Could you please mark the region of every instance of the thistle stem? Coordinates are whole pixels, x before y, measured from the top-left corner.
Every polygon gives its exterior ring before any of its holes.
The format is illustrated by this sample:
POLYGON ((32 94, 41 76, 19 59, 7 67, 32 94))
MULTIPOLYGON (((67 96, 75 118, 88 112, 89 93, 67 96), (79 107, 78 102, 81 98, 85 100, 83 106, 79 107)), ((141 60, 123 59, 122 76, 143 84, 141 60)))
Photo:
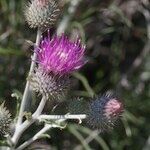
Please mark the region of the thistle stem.
POLYGON ((78 120, 85 119, 86 117, 86 115, 85 114, 73 115, 65 114, 67 115, 41 115, 38 117, 38 121, 39 120, 43 119, 56 120, 55 123, 49 124, 45 124, 45 126, 37 133, 30 139, 25 142, 16 149, 17 150, 22 150, 28 146, 36 140, 41 138, 43 136, 41 135, 45 133, 52 128, 62 128, 62 126, 60 126, 60 123, 63 122, 68 119, 80 119, 78 120))
MULTIPOLYGON (((18 118, 18 119, 17 123, 16 128, 22 123, 23 115, 23 113, 25 109, 25 107, 27 103, 28 97, 30 90, 30 85, 28 80, 26 83, 26 84, 22 100, 19 113, 18 118)), ((37 55, 35 52, 33 55, 32 61, 33 60, 30 67, 29 75, 33 72, 37 56, 37 55)), ((35 46, 36 44, 36 47, 38 47, 40 43, 41 34, 42 34, 40 30, 38 28, 36 40, 35 46)))
POLYGON ((39 115, 41 114, 43 110, 47 100, 45 97, 43 97, 38 107, 32 116, 31 120, 27 120, 25 121, 20 125, 19 125, 12 138, 13 139, 11 139, 15 147, 16 143, 17 144, 20 137, 25 130, 38 119, 39 115))
POLYGON ((64 120, 69 119, 80 119, 78 120, 84 119, 88 116, 84 114, 67 114, 65 115, 40 115, 38 118, 39 121, 44 120, 53 120, 66 119, 64 120))
POLYGON ((30 139, 25 142, 16 149, 17 150, 22 150, 28 146, 36 140, 41 138, 42 134, 46 133, 46 132, 52 128, 60 128, 60 126, 55 124, 46 124, 43 128, 30 139))

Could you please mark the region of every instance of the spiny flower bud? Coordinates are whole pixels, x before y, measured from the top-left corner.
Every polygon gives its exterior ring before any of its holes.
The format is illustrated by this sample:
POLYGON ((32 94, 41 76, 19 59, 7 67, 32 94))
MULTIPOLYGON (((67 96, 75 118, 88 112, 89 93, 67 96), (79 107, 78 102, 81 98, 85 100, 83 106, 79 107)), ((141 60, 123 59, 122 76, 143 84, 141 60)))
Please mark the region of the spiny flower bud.
POLYGON ((55 75, 52 73, 48 73, 40 66, 36 68, 34 72, 30 75, 28 79, 32 88, 35 92, 37 92, 41 95, 46 97, 48 99, 53 99, 60 100, 66 95, 70 84, 68 76, 61 76, 55 75))
POLYGON ((89 105, 89 112, 87 120, 88 123, 91 127, 96 128, 102 131, 106 130, 111 129, 113 128, 116 122, 119 118, 121 115, 123 111, 123 104, 119 101, 117 97, 116 97, 112 94, 108 93, 110 94, 106 94, 101 97, 97 97, 96 100, 91 101, 89 105))
POLYGON ((60 9, 56 1, 54 0, 33 0, 27 3, 26 8, 24 12, 25 14, 25 18, 27 22, 31 28, 37 28, 37 27, 41 29, 43 31, 51 27, 56 21, 60 13, 60 9))
POLYGON ((5 106, 4 108, 4 104, 3 102, 0 106, 0 133, 3 135, 9 134, 10 133, 10 129, 11 127, 10 126, 12 121, 11 116, 11 115, 7 109, 6 108, 5 106))

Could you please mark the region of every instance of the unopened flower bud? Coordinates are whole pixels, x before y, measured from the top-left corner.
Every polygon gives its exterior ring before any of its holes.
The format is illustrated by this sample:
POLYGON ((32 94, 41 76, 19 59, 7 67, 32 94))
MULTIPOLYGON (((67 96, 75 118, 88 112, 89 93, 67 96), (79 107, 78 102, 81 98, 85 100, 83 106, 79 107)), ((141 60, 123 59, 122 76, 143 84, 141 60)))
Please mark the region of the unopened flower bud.
POLYGON ((102 131, 112 129, 117 121, 121 115, 123 111, 123 105, 118 99, 118 98, 111 94, 106 94, 101 97, 97 97, 96 100, 91 101, 89 105, 89 114, 87 119, 88 125, 92 127, 98 129, 102 131))
POLYGON ((3 102, 0 106, 0 133, 3 135, 9 134, 10 133, 11 123, 12 122, 11 115, 7 109, 6 108, 5 106, 4 108, 4 104, 3 102))
POLYGON ((56 21, 60 13, 60 9, 56 1, 54 0, 33 0, 29 2, 26 6, 25 13, 24 11, 25 15, 25 18, 27 22, 31 28, 39 28, 43 31, 51 27, 56 21))

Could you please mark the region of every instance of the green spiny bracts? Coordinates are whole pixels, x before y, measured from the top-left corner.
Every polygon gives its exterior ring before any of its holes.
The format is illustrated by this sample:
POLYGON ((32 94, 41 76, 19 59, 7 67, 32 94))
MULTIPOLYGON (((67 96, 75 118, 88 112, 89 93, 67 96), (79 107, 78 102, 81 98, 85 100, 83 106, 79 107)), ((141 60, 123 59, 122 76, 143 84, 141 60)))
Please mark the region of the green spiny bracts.
POLYGON ((48 73, 43 70, 43 68, 39 67, 38 66, 28 79, 32 88, 32 90, 39 93, 39 95, 41 95, 47 98, 47 99, 54 100, 62 100, 64 98, 68 91, 68 89, 70 85, 69 77, 67 76, 63 76, 55 75, 52 73, 48 73))

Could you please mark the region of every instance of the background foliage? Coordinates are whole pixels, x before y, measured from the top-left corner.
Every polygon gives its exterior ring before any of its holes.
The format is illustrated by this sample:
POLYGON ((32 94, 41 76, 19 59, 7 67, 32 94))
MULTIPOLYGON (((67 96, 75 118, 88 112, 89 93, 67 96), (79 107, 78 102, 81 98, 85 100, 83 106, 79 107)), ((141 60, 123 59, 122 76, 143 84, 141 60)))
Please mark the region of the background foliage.
MULTIPOLYGON (((38 147, 37 146, 42 143, 47 149, 59 149, 68 150, 72 149, 77 150, 83 149, 90 150, 88 149, 117 150, 146 150, 150 149, 150 118, 149 120, 150 112, 150 83, 150 54, 150 14, 149 10, 150 6, 148 0, 117 0, 113 1, 93 0, 80 0, 75 12, 71 16, 68 12, 70 1, 66 0, 64 12, 58 22, 56 27, 53 27, 52 32, 54 32, 62 21, 64 17, 69 17, 70 19, 68 26, 65 32, 72 37, 74 35, 80 35, 87 46, 86 55, 88 62, 82 69, 80 72, 73 74, 73 89, 70 95, 77 96, 82 96, 88 99, 94 93, 96 94, 104 92, 108 90, 114 90, 117 94, 121 96, 126 109, 123 118, 117 127, 112 132, 108 133, 99 134, 99 131, 94 131, 84 126, 70 123, 68 127, 62 131, 54 129, 50 132, 51 138, 49 139, 37 141, 35 145, 33 143, 32 148, 38 147)), ((16 98, 12 98, 11 94, 15 92, 19 94, 23 93, 25 82, 31 61, 30 57, 33 48, 26 40, 35 41, 36 30, 31 30, 24 21, 23 14, 23 1, 15 0, 1 0, 0 3, 0 84, 0 101, 6 100, 6 104, 14 117, 17 102, 16 98)))

